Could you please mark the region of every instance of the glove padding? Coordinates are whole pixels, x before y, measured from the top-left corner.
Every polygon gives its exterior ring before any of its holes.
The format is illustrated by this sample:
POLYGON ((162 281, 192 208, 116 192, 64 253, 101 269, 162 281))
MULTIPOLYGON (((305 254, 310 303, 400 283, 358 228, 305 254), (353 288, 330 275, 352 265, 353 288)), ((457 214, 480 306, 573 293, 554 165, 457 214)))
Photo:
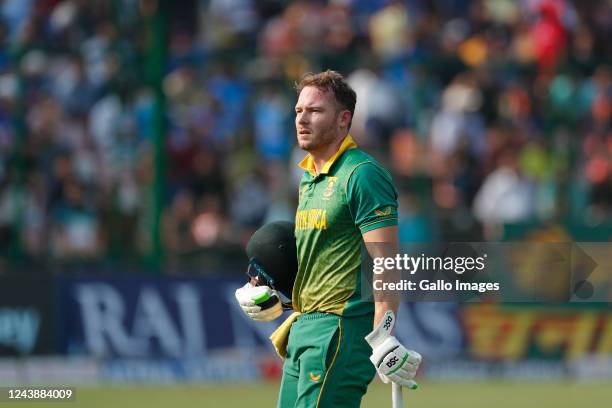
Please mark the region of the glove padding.
POLYGON ((281 301, 278 293, 267 286, 254 286, 248 283, 235 291, 235 296, 242 310, 253 320, 266 322, 278 318, 283 312, 281 301))
POLYGON ((365 338, 372 348, 372 354, 370 358, 376 369, 382 381, 385 383, 393 382, 413 389, 417 389, 417 383, 413 380, 415 376, 422 359, 421 355, 415 351, 409 350, 399 343, 395 336, 391 336, 390 333, 394 325, 395 317, 392 311, 387 311, 378 327, 365 338))
POLYGON ((373 348, 373 352, 370 359, 376 368, 381 380, 386 383, 390 381, 411 388, 416 388, 417 383, 413 380, 415 376, 422 358, 419 353, 409 350, 402 346, 394 336, 390 336, 379 345, 373 348))

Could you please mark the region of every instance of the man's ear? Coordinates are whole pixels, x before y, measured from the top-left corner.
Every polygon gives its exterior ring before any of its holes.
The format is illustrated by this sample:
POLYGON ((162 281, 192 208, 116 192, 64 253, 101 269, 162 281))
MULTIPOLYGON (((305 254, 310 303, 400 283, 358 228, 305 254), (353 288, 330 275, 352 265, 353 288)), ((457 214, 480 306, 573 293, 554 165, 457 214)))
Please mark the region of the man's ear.
POLYGON ((349 110, 345 110, 341 111, 338 117, 338 122, 340 127, 349 129, 348 128, 352 118, 352 116, 349 110))

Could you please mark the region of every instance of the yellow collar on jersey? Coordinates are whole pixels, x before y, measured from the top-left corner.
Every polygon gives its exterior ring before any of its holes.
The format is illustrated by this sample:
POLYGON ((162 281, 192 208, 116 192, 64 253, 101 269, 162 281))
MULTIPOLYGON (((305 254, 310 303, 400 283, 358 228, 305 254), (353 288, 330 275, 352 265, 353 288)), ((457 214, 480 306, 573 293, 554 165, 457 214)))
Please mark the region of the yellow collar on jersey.
MULTIPOLYGON (((349 149, 356 148, 357 146, 350 134, 347 134, 342 143, 338 151, 327 160, 320 173, 321 174, 327 174, 333 164, 341 154, 345 151, 349 149)), ((309 153, 304 158, 298 165, 298 166, 311 174, 311 176, 316 177, 317 174, 313 158, 309 153)))

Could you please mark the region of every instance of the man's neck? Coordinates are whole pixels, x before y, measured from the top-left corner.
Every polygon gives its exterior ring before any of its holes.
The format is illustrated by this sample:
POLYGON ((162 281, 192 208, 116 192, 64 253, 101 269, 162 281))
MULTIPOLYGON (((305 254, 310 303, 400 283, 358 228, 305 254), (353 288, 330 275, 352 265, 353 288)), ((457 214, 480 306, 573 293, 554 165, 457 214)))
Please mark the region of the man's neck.
POLYGON ((336 138, 333 142, 318 150, 309 152, 313 160, 317 174, 320 174, 323 168, 329 159, 339 150, 342 143, 346 136, 346 134, 336 138))

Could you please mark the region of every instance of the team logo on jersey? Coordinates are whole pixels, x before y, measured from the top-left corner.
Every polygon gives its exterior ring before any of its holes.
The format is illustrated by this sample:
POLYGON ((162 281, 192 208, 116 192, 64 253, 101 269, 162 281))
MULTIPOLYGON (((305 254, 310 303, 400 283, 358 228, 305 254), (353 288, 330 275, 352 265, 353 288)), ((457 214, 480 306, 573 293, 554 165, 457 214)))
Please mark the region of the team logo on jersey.
POLYGON ((374 210, 375 215, 382 217, 385 217, 391 215, 392 210, 391 206, 387 206, 387 207, 381 210, 374 210))
POLYGON ((327 179, 328 183, 326 188, 323 193, 323 200, 330 200, 332 196, 335 191, 335 189, 337 182, 337 177, 328 177, 327 179))
POLYGON ((312 372, 310 372, 309 375, 311 382, 318 382, 321 378, 321 374, 316 375, 312 372))

